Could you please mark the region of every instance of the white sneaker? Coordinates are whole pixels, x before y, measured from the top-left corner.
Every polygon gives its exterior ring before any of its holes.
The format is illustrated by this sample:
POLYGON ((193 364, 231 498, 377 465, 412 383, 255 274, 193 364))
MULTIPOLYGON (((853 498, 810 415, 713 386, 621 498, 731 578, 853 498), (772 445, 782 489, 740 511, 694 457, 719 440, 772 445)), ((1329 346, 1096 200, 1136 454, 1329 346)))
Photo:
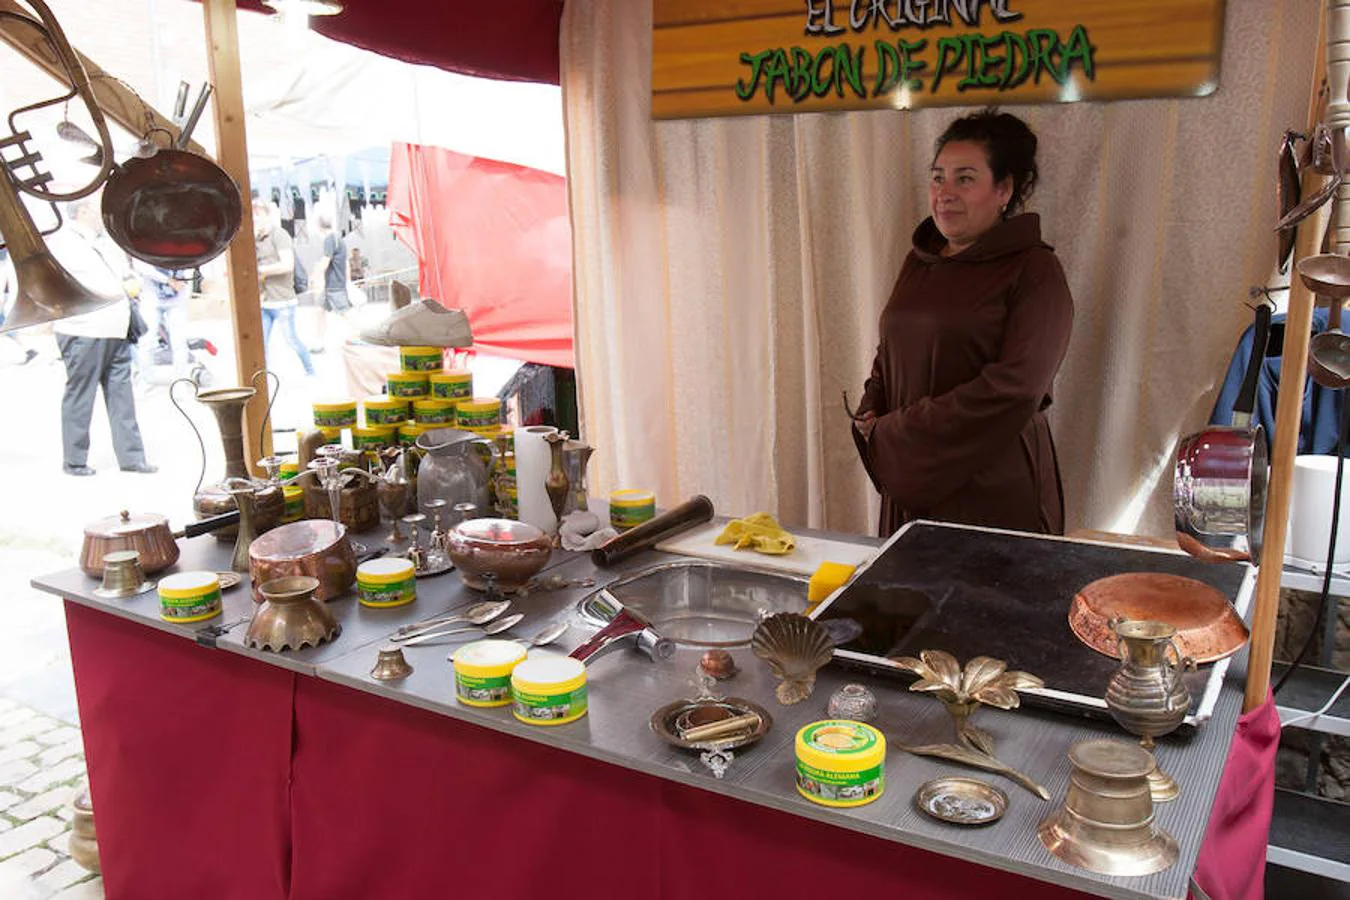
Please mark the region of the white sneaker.
POLYGON ((430 346, 452 348, 468 347, 473 344, 472 332, 466 316, 461 309, 449 309, 434 300, 428 299, 412 303, 393 313, 381 323, 361 331, 360 337, 368 343, 385 346, 430 346))

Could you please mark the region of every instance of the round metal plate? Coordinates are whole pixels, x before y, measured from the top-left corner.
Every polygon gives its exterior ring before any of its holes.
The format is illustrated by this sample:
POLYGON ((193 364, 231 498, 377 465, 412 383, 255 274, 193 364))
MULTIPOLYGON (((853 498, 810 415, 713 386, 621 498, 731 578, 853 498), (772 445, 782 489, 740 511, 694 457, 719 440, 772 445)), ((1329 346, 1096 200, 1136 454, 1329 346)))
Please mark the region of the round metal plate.
POLYGON ((920 786, 915 795, 914 800, 919 809, 936 819, 957 825, 986 825, 996 821, 1002 817, 1007 808, 1008 798, 1005 792, 977 779, 953 776, 947 776, 932 780, 920 786))
POLYGON ((750 701, 735 697, 722 699, 688 699, 676 701, 657 710, 652 716, 650 722, 652 730, 666 742, 685 749, 705 749, 713 747, 725 750, 734 750, 757 742, 772 727, 772 717, 764 708, 750 701), (687 728, 750 713, 759 716, 759 725, 752 730, 724 738, 693 742, 684 739, 679 735, 687 728))
POLYGON ((155 588, 156 582, 147 580, 139 585, 129 589, 117 591, 111 590, 106 590, 101 587, 92 589, 92 593, 96 596, 105 599, 123 599, 139 595, 147 592, 155 588))
POLYGON ((237 586, 241 583, 241 574, 230 571, 221 571, 215 573, 219 581, 221 591, 226 591, 237 586))

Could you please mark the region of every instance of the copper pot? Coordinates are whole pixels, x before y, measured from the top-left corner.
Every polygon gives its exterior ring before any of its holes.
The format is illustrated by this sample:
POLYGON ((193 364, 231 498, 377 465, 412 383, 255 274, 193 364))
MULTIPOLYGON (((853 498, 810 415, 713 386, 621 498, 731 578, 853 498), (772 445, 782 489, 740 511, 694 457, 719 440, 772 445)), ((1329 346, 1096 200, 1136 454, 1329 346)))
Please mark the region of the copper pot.
POLYGON ((249 571, 254 601, 260 603, 265 599, 260 589, 265 582, 287 576, 311 576, 320 582, 313 596, 322 601, 337 599, 346 593, 356 578, 357 561, 347 536, 347 527, 329 520, 305 520, 280 526, 256 538, 249 547, 249 571))
POLYGON ((481 518, 460 523, 449 532, 446 542, 446 549, 466 585, 477 590, 486 590, 485 575, 495 575, 497 585, 503 592, 512 592, 521 588, 546 565, 551 553, 551 540, 542 530, 530 524, 507 519, 481 518))
POLYGON ((1256 560, 1260 555, 1264 528, 1268 475, 1268 448, 1262 427, 1250 425, 1257 384, 1265 357, 1271 317, 1270 305, 1263 303, 1257 306, 1253 348, 1234 409, 1232 427, 1213 426, 1185 437, 1179 442, 1174 465, 1174 518, 1178 545, 1190 555, 1209 561, 1256 560))
POLYGON ((197 521, 186 526, 182 531, 172 532, 167 517, 151 513, 132 513, 123 509, 119 514, 94 521, 85 526, 79 566, 87 574, 98 579, 103 573, 103 560, 107 553, 120 550, 134 550, 140 554, 140 565, 144 574, 151 575, 168 568, 178 560, 180 554, 175 538, 196 536, 238 523, 238 511, 197 521))

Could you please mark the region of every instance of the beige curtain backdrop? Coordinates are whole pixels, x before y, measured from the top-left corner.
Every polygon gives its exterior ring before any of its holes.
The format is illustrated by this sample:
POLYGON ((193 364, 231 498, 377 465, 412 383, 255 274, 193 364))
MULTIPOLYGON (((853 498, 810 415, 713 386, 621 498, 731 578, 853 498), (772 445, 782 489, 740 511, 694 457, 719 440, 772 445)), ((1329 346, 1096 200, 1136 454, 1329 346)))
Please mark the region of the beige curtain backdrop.
MULTIPOLYGON (((874 356, 878 320, 916 225, 927 213, 926 172, 935 138, 959 110, 881 111, 652 122, 650 118, 651 4, 643 0, 567 0, 562 27, 562 78, 574 244, 576 347, 583 434, 595 447, 592 488, 646 487, 666 506, 705 492, 725 515, 771 510, 789 525, 875 534, 877 500, 853 450, 840 391, 856 399, 874 356)), ((1317 2, 1228 2, 1220 89, 1206 98, 1010 107, 1040 135, 1041 184, 1031 203, 1066 269, 1076 304, 1075 329, 1050 412, 1067 492, 1068 526, 1165 535, 1171 533, 1171 459, 1177 439, 1205 424, 1236 340, 1248 321, 1247 287, 1269 281, 1273 273, 1275 153, 1284 128, 1304 128, 1317 28, 1317 2)))

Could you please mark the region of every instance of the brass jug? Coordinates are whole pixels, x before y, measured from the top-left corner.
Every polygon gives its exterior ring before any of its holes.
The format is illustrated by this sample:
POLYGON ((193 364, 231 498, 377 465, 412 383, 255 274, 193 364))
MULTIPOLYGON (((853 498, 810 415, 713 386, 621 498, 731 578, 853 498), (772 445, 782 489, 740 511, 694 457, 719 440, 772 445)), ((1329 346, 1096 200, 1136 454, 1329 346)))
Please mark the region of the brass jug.
MULTIPOLYGON (((193 500, 194 511, 199 520, 237 509, 237 501, 225 484, 231 478, 250 479, 245 462, 243 431, 243 409, 257 393, 256 387, 230 387, 202 391, 192 379, 179 378, 170 385, 170 399, 189 424, 198 440, 201 451, 202 466, 193 500), (215 416, 224 450, 225 472, 221 479, 203 487, 206 463, 205 447, 200 432, 186 411, 178 402, 173 392, 178 383, 188 383, 193 389, 195 399, 207 407, 215 416)), ((281 523, 284 512, 284 497, 281 485, 254 479, 255 487, 253 525, 259 535, 281 523)), ((215 530, 214 535, 218 541, 234 543, 238 535, 237 525, 215 530)), ((260 369, 252 380, 272 373, 260 369)))
MULTIPOLYGON (((1194 661, 1182 655, 1175 641, 1176 629, 1167 622, 1118 619, 1113 624, 1123 665, 1110 680, 1105 697, 1107 707, 1115 721, 1130 733, 1141 736, 1141 746, 1152 754, 1154 747, 1154 738, 1172 732, 1182 723, 1189 709, 1191 698, 1181 676, 1185 669, 1194 668, 1194 661), (1169 661, 1166 654, 1170 648, 1175 656, 1175 662, 1169 661)), ((1149 776, 1150 788, 1155 803, 1173 799, 1180 793, 1177 783, 1156 765, 1149 776)))

